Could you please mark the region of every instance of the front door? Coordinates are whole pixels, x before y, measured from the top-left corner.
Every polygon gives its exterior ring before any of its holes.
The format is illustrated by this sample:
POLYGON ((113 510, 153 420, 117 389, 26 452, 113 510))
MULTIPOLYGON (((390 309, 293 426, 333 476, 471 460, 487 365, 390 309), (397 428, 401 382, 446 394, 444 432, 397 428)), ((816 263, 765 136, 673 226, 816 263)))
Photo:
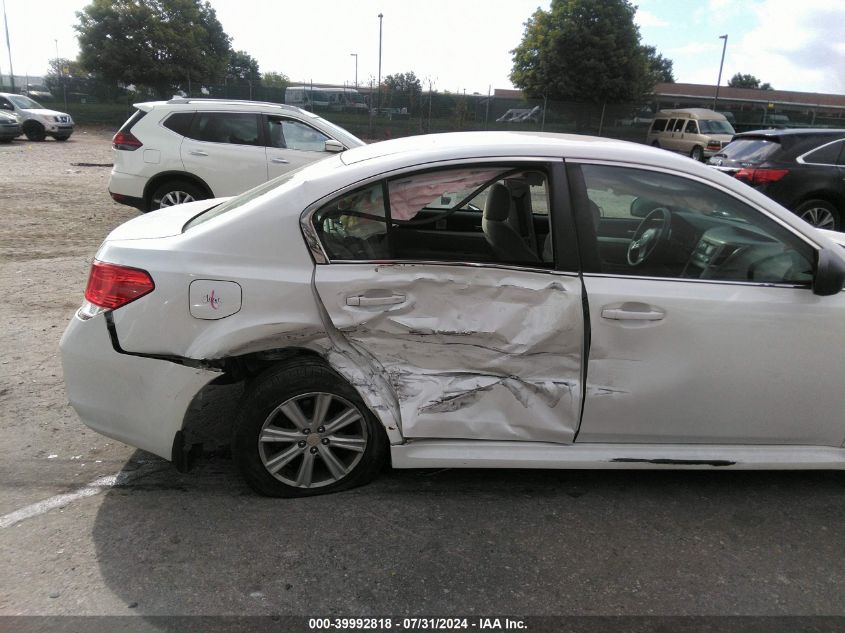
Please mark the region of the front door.
POLYGON ((633 209, 638 215, 627 218, 640 224, 628 244, 627 269, 599 257, 599 266, 583 273, 590 313, 591 343, 587 371, 586 398, 578 442, 841 445, 845 436, 841 413, 845 408, 845 390, 840 388, 839 350, 845 346, 841 317, 845 312, 845 293, 827 297, 815 296, 811 289, 815 256, 812 244, 739 198, 704 182, 660 172, 618 166, 585 164, 576 169, 583 175, 579 206, 588 207, 585 197, 600 205, 604 214, 624 221, 633 209))

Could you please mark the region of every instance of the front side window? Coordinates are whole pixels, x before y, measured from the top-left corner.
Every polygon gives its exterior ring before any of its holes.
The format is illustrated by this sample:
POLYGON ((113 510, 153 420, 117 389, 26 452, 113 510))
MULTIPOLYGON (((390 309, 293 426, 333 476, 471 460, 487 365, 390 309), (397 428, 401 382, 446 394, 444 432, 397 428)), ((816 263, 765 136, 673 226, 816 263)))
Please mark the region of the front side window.
POLYGON ((797 236, 762 213, 730 195, 702 182, 663 173, 624 167, 583 165, 582 170, 590 206, 599 209, 600 220, 596 224, 596 246, 600 270, 592 272, 637 276, 751 282, 771 284, 810 285, 813 275, 814 249, 797 236))
POLYGON ((319 209, 312 218, 313 225, 329 258, 334 261, 354 261, 378 259, 508 264, 513 265, 550 268, 553 264, 550 229, 548 183, 545 172, 535 169, 525 170, 504 166, 473 166, 463 168, 420 172, 386 180, 344 196, 319 209))
POLYGON ((212 112, 198 112, 194 117, 188 136, 193 139, 206 142, 245 145, 260 145, 259 117, 255 114, 247 113, 212 112))
POLYGON ((674 121, 674 126, 672 131, 676 132, 680 132, 682 131, 685 124, 685 119, 678 119, 674 121))
POLYGON ((325 151, 325 143, 330 137, 299 121, 280 117, 268 117, 269 147, 284 148, 303 151, 325 151))
POLYGON ((686 125, 685 132, 689 134, 698 134, 698 123, 694 120, 689 120, 686 125))

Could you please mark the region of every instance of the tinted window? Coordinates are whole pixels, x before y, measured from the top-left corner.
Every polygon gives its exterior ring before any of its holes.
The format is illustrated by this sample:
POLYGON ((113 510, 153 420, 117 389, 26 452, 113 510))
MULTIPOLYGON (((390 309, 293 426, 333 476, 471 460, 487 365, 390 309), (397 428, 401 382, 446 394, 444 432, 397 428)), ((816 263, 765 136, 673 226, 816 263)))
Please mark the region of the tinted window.
POLYGON ((674 121, 674 127, 673 125, 672 131, 676 132, 680 132, 683 128, 686 120, 684 119, 678 119, 674 121))
POLYGON ((799 238, 760 212, 734 197, 701 182, 657 172, 619 167, 584 165, 582 169, 590 203, 598 206, 602 219, 596 224, 598 258, 602 272, 623 275, 767 283, 808 284, 812 281, 814 250, 799 238), (627 228, 627 243, 619 241, 627 228))
POLYGON ((213 112, 215 113, 197 113, 194 117, 189 136, 194 139, 209 142, 245 145, 260 145, 259 118, 257 114, 213 112))
POLYGON ((688 120, 685 130, 685 133, 694 134, 698 134, 698 123, 694 120, 688 120))
POLYGON ((144 110, 136 110, 128 120, 123 124, 119 130, 121 132, 130 132, 133 126, 147 114, 144 110))
POLYGON ((373 185, 342 197, 319 210, 312 219, 330 260, 338 261, 383 259, 431 261, 489 262, 550 268, 553 261, 550 235, 547 175, 538 170, 520 171, 505 167, 469 167, 464 168, 417 173, 386 181, 387 200, 384 199, 382 185, 373 185))
POLYGON ((777 139, 771 140, 763 138, 740 138, 732 141, 726 146, 722 150, 717 156, 728 158, 730 160, 743 163, 756 164, 764 162, 774 155, 780 148, 780 144, 777 139))
POLYGON ((825 145, 805 155, 803 161, 807 163, 826 165, 836 165, 843 148, 845 141, 839 140, 825 145))
POLYGON ((195 112, 181 112, 172 114, 164 121, 163 126, 182 136, 188 136, 194 116, 195 112))
POLYGON ((668 121, 667 119, 655 119, 652 126, 652 132, 661 132, 666 129, 666 125, 668 121))

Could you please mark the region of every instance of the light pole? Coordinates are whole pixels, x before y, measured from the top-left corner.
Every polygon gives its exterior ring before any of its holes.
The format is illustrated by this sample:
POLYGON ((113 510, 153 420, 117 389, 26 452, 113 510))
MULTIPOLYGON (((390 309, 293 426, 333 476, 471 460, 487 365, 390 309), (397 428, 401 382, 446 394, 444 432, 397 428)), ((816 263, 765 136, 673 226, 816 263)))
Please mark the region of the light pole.
POLYGON ((714 98, 713 105, 713 110, 716 110, 720 84, 723 67, 724 60, 726 47, 728 38, 728 34, 719 36, 719 38, 724 40, 723 44, 723 48, 718 76, 714 98))
POLYGON ((379 52, 378 75, 378 95, 377 116, 381 108, 381 80, 382 58, 382 26, 383 14, 379 12, 378 16, 379 20, 379 52))
POLYGON ((358 85, 358 54, 356 53, 350 53, 350 56, 353 56, 355 59, 355 87, 357 91, 358 85))
POLYGON ((7 48, 9 57, 10 71, 10 77, 11 91, 15 93, 14 73, 12 65, 12 60, 10 43, 7 17, 6 13, 5 0, 3 0, 3 8, 4 20, 5 32, 7 44, 7 48))

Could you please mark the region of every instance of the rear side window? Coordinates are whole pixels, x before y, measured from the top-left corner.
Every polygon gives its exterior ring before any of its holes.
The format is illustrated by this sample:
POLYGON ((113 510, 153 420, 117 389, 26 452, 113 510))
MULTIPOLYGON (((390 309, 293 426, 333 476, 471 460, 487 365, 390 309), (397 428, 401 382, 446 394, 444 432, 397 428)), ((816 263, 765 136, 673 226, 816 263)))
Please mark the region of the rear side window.
POLYGON ((655 119, 652 126, 652 132, 661 132, 665 131, 668 120, 666 119, 655 119))
POLYGON ((805 163, 811 164, 828 165, 836 165, 838 161, 841 165, 844 162, 840 159, 845 141, 839 140, 825 145, 805 155, 803 159, 805 163))
POLYGON ((136 110, 124 124, 120 127, 119 132, 130 132, 133 126, 147 114, 147 112, 140 110, 136 110))
POLYGON ((182 136, 188 136, 194 116, 195 112, 181 112, 172 114, 164 121, 163 126, 182 136))
POLYGON ((250 113, 240 113, 218 112, 204 113, 200 112, 195 114, 188 136, 193 139, 208 142, 244 145, 261 145, 259 122, 259 115, 250 113))
POLYGON ((683 128, 685 123, 685 119, 678 119, 674 121, 674 126, 671 130, 675 132, 680 132, 683 128))

